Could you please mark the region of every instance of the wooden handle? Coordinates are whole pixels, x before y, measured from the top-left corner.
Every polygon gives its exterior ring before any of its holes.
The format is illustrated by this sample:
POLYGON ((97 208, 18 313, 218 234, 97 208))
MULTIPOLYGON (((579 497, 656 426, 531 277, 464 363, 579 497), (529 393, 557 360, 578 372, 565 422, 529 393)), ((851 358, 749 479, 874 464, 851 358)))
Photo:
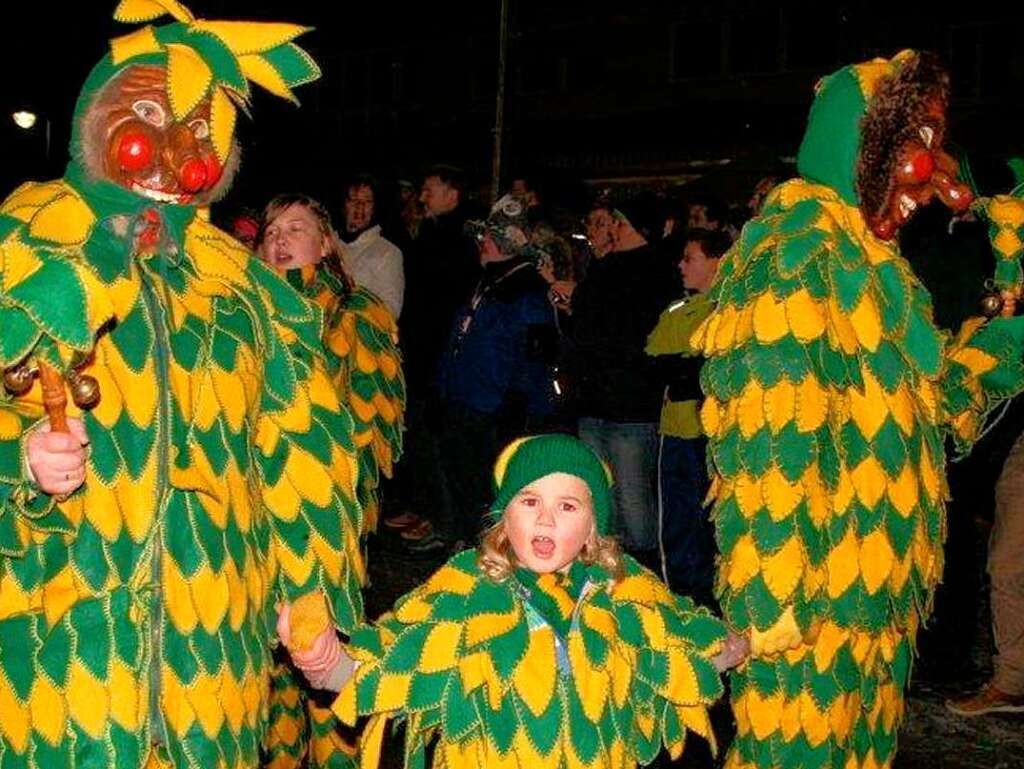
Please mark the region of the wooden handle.
POLYGON ((51 430, 55 432, 68 432, 66 412, 67 399, 64 378, 59 372, 44 361, 40 360, 38 366, 44 405, 50 424, 51 430))

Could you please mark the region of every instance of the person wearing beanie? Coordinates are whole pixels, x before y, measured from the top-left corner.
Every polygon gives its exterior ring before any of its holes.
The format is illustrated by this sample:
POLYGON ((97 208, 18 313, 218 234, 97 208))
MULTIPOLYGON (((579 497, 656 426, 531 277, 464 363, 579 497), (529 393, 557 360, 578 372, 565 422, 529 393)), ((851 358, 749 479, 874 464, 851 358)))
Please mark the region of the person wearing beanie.
MULTIPOLYGON (((685 598, 675 596, 652 574, 620 550, 608 534, 612 509, 612 476, 606 464, 584 442, 563 433, 517 438, 500 453, 494 468, 493 524, 477 548, 459 553, 376 623, 357 629, 344 646, 333 632, 317 639, 308 652, 292 651, 292 659, 314 686, 340 692, 332 708, 347 724, 369 715, 362 737, 363 766, 376 766, 387 721, 405 721, 405 766, 422 766, 428 746, 435 742, 432 766, 601 766, 618 769, 651 763, 664 746, 677 757, 689 731, 715 744, 707 709, 723 692, 718 672, 739 663, 747 654, 745 640, 727 632, 723 623, 685 598)), ((283 642, 290 645, 287 605, 278 619, 283 642)))
POLYGON ((470 220, 464 227, 477 244, 482 272, 475 289, 455 315, 440 362, 437 382, 442 416, 438 429, 442 478, 449 493, 432 524, 434 531, 421 538, 419 528, 403 533, 415 553, 448 546, 457 552, 478 539, 490 497, 489 471, 504 442, 531 429, 539 430, 554 408, 552 369, 557 351, 556 315, 546 299, 547 285, 535 269, 524 200, 508 194, 497 201, 486 220, 470 220))

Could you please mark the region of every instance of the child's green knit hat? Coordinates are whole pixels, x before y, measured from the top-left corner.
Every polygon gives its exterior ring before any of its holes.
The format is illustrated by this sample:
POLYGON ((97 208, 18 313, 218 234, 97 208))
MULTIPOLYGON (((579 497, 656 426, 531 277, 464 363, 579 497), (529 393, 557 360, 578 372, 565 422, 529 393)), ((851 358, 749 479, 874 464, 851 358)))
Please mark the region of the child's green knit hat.
POLYGON ((573 436, 558 433, 519 438, 508 445, 500 454, 494 468, 495 498, 491 508, 493 516, 500 517, 508 503, 528 484, 551 473, 561 472, 578 477, 586 483, 591 493, 595 522, 598 532, 603 535, 608 533, 611 513, 611 488, 613 481, 610 470, 591 448, 573 436))

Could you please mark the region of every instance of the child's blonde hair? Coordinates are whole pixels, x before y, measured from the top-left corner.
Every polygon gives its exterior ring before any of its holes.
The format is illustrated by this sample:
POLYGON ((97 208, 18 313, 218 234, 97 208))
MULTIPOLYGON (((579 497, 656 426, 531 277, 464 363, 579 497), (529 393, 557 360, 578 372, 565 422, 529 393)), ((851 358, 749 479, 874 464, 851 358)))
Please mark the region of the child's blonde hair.
MULTIPOLYGON (((481 538, 478 559, 479 568, 491 579, 496 582, 502 582, 510 577, 514 569, 520 566, 507 534, 504 515, 500 520, 485 531, 481 538)), ((624 577, 624 565, 619 544, 613 537, 600 535, 594 526, 577 557, 585 564, 590 565, 597 564, 606 570, 612 582, 619 582, 624 577)))

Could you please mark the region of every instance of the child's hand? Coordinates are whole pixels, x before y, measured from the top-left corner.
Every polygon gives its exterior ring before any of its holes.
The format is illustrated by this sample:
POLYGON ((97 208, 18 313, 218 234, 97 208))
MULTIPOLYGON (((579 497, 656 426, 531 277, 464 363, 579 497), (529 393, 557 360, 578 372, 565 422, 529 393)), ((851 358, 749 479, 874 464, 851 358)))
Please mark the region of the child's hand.
POLYGON ((300 650, 291 647, 291 604, 284 604, 279 607, 277 627, 279 638, 288 649, 293 662, 314 688, 339 691, 349 679, 354 671, 354 662, 344 650, 333 627, 329 627, 316 637, 308 649, 300 650))
POLYGON ((719 654, 712 658, 712 662, 718 671, 722 672, 741 664, 750 654, 750 644, 748 638, 744 635, 740 635, 730 630, 727 634, 723 647, 719 654))

